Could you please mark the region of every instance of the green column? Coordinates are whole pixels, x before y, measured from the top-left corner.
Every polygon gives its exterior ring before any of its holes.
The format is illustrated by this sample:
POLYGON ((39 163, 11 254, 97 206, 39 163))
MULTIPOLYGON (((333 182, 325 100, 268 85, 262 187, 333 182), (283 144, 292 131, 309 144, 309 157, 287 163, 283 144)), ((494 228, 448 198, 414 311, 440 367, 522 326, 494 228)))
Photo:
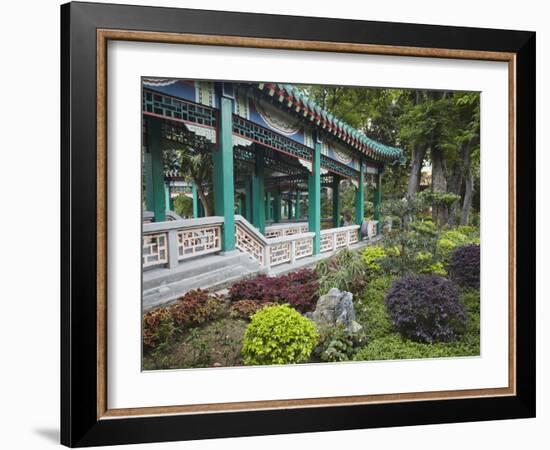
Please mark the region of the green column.
POLYGON ((266 220, 267 220, 271 221, 273 218, 271 200, 271 193, 272 192, 268 191, 266 193, 266 220))
POLYGON ((243 196, 239 194, 237 200, 237 210, 239 215, 243 216, 244 209, 244 205, 243 196))
POLYGON ((360 225, 363 221, 364 217, 364 179, 365 181, 364 165, 362 161, 360 163, 360 170, 358 183, 358 187, 356 193, 355 211, 356 213, 356 224, 360 225))
POLYGON ((340 224, 340 203, 339 199, 340 191, 340 180, 338 176, 334 175, 333 178, 333 187, 332 185, 333 191, 333 217, 334 223, 333 225, 336 229, 340 224))
POLYGON ((170 187, 169 183, 167 182, 165 182, 165 207, 166 211, 168 211, 172 209, 171 206, 170 187))
POLYGON ((193 218, 197 218, 199 217, 199 213, 198 209, 199 207, 199 203, 198 192, 196 184, 193 181, 192 186, 192 195, 193 207, 192 211, 193 215, 193 218))
POLYGON ((379 234, 381 229, 381 210, 382 188, 382 173, 380 168, 379 172, 376 176, 376 188, 374 192, 373 204, 374 206, 374 220, 378 220, 377 229, 377 234, 379 234))
POLYGON ((147 125, 148 130, 147 137, 147 148, 149 155, 145 165, 146 174, 145 178, 146 182, 146 206, 148 210, 153 212, 156 222, 165 221, 166 206, 165 193, 164 170, 163 158, 161 144, 161 120, 154 118, 147 118, 147 125))
POLYGON ((224 216, 224 222, 221 239, 222 243, 222 250, 227 251, 234 250, 235 246, 234 198, 234 183, 232 129, 232 119, 233 107, 231 98, 224 96, 222 91, 220 98, 220 103, 218 121, 218 134, 219 140, 217 148, 213 153, 213 172, 215 209, 215 216, 224 216))
MULTIPOLYGON (((288 218, 289 220, 293 219, 293 204, 291 199, 290 198, 287 202, 288 214, 288 218)), ((291 195, 290 192, 289 195, 291 195)))
POLYGON ((252 178, 252 209, 253 213, 252 222, 255 227, 263 234, 265 233, 265 214, 264 191, 264 149, 256 145, 255 162, 255 169, 252 178))
POLYGON ((313 240, 313 254, 318 254, 320 251, 320 243, 321 217, 320 213, 321 209, 320 195, 321 191, 320 163, 321 147, 321 142, 317 136, 314 139, 314 146, 312 166, 312 173, 308 177, 308 221, 309 231, 315 233, 315 236, 313 240))
POLYGON ((295 216, 295 217, 298 222, 301 218, 301 206, 300 202, 301 202, 300 196, 300 192, 298 189, 296 192, 296 197, 295 216))
POLYGON ((275 223, 279 223, 281 218, 281 194, 279 189, 278 188, 275 192, 274 196, 273 205, 273 219, 275 223))
POLYGON ((253 211, 252 199, 253 199, 251 178, 247 177, 244 182, 245 188, 244 211, 244 216, 251 224, 253 220, 252 210, 253 211))

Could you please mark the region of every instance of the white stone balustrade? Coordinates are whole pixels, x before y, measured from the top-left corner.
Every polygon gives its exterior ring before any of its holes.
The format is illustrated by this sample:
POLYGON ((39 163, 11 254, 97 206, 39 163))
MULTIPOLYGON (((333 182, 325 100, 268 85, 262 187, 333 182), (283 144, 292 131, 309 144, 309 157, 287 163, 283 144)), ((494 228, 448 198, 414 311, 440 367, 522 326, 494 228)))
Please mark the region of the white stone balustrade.
POLYGON ((189 219, 171 220, 163 222, 144 223, 142 233, 143 248, 142 257, 142 263, 144 268, 160 266, 167 264, 169 269, 177 266, 179 261, 196 256, 204 255, 221 251, 221 228, 223 224, 223 217, 214 216, 196 219, 189 219))
MULTIPOLYGON (((144 268, 163 266, 174 269, 181 260, 221 251, 221 232, 223 224, 223 217, 214 216, 205 218, 172 220, 161 222, 143 223, 143 246, 142 262, 144 268)), ((280 236, 267 238, 263 235, 242 216, 235 215, 235 228, 236 248, 247 254, 263 267, 267 268, 286 263, 293 263, 299 259, 313 255, 313 241, 315 234, 307 231, 307 223, 287 224, 279 226, 280 236)), ((321 230, 320 253, 333 252, 358 242, 359 224, 350 226, 321 230)), ((376 221, 368 223, 369 238, 372 232, 376 235, 376 221)))
POLYGON ((266 227, 265 232, 265 237, 269 239, 274 238, 308 232, 309 228, 307 222, 289 222, 285 223, 274 224, 266 227))

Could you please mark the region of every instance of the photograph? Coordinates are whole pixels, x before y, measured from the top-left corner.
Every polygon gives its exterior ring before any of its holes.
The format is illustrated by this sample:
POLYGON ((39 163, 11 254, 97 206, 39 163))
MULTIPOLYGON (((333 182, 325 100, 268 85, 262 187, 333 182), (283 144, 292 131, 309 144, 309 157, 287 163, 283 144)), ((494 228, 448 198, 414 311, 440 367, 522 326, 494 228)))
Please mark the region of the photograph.
POLYGON ((360 86, 295 84, 290 82, 214 80, 141 76, 141 89, 142 329, 142 371, 225 367, 480 357, 480 191, 480 92, 360 86))

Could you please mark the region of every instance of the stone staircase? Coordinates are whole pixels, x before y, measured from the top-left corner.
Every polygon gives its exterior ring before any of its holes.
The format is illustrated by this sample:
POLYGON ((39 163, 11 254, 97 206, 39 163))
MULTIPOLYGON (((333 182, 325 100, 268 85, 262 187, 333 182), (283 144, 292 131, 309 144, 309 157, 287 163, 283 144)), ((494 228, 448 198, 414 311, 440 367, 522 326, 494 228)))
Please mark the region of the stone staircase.
POLYGON ((231 252, 209 255, 187 260, 174 269, 160 268, 148 270, 143 273, 142 287, 143 291, 143 311, 171 302, 190 290, 199 288, 214 291, 219 291, 240 279, 254 276, 264 271, 258 263, 246 254, 237 250, 231 252))

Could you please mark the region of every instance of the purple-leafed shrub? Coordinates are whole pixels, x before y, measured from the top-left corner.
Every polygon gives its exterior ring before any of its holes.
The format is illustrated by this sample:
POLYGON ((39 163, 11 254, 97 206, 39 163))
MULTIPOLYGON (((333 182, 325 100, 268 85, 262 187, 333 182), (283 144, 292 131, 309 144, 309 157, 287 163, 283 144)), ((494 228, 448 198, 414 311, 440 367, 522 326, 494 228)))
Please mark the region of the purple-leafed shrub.
POLYGON ((448 267, 448 272, 451 280, 460 286, 478 289, 480 288, 480 245, 467 245, 458 248, 452 253, 448 267))
POLYGON ((251 279, 239 281, 230 287, 229 293, 230 301, 235 302, 241 300, 253 300, 259 303, 288 303, 300 312, 306 312, 314 309, 317 301, 317 293, 318 281, 315 272, 309 269, 303 269, 298 271, 289 273, 278 277, 268 277, 264 275, 260 275, 251 279))
POLYGON ((390 316, 394 325, 401 335, 412 340, 429 343, 437 341, 447 342, 455 340, 464 330, 467 318, 465 310, 451 282, 445 278, 435 275, 414 275, 401 278, 393 283, 385 298, 385 302, 390 316))

